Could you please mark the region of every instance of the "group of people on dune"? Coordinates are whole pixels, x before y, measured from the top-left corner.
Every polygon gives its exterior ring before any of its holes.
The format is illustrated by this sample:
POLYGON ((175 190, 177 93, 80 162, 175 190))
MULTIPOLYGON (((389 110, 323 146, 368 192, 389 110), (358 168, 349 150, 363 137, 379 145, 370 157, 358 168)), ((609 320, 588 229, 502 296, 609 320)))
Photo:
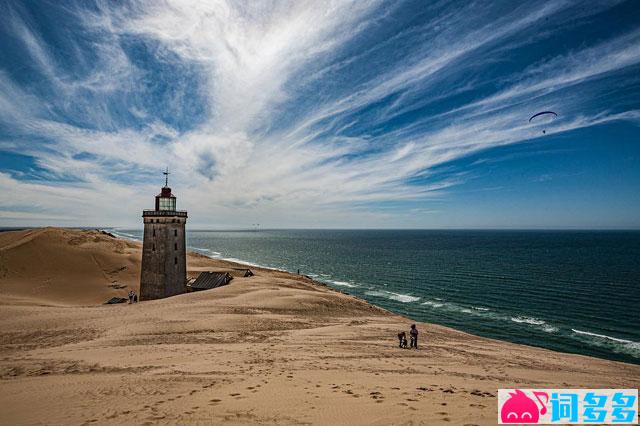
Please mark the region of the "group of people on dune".
MULTIPOLYGON (((418 349, 417 343, 418 339, 418 331, 415 324, 412 324, 409 332, 410 336, 410 348, 418 349)), ((399 348, 407 348, 407 340, 406 333, 403 331, 398 334, 399 344, 399 348)))

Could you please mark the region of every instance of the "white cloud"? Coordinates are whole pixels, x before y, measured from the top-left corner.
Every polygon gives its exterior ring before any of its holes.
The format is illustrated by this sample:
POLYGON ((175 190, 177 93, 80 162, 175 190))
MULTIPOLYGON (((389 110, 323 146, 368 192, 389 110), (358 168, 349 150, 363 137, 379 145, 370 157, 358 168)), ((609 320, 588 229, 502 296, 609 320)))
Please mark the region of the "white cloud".
MULTIPOLYGON (((135 224, 142 204, 150 207, 157 183, 139 186, 139 178, 121 179, 129 171, 158 172, 169 164, 181 204, 202 224, 254 222, 259 216, 285 227, 292 216, 298 224, 351 223, 350 214, 380 202, 418 200, 435 197, 465 180, 465 175, 435 176, 432 168, 478 151, 541 137, 540 129, 525 123, 533 105, 541 98, 546 106, 563 102, 568 110, 588 99, 589 93, 558 94, 563 90, 640 62, 639 31, 555 57, 545 58, 512 79, 500 90, 437 114, 427 114, 395 128, 373 134, 361 131, 347 137, 346 133, 361 126, 358 113, 393 95, 397 99, 368 118, 370 129, 431 102, 468 91, 474 84, 464 81, 444 95, 439 88, 443 77, 460 65, 483 65, 492 47, 534 27, 547 18, 568 13, 573 6, 563 1, 522 7, 491 22, 481 22, 472 14, 451 13, 418 29, 405 29, 390 40, 422 31, 434 34, 427 44, 416 46, 405 59, 381 65, 383 73, 354 75, 353 85, 318 95, 314 107, 302 107, 286 121, 281 114, 290 104, 301 104, 298 91, 342 71, 355 60, 338 56, 355 38, 365 36, 387 12, 378 1, 288 2, 165 1, 136 4, 132 10, 106 3, 91 11, 82 9, 72 12, 99 41, 95 43, 97 63, 76 77, 57 61, 44 40, 15 13, 11 21, 15 32, 44 76, 51 81, 58 99, 52 100, 20 87, 0 71, 0 123, 8 123, 18 136, 1 141, 0 147, 35 157, 37 165, 58 177, 70 178, 73 184, 20 181, 6 174, 1 175, 0 188, 13 196, 11 216, 22 210, 34 220, 42 215, 57 219, 65 215, 85 220, 95 214, 95 223, 135 224), (135 84, 143 72, 133 65, 120 43, 129 36, 158 46, 154 54, 166 61, 177 61, 197 69, 197 81, 186 82, 176 75, 176 82, 198 86, 207 115, 189 130, 179 130, 139 106, 135 84), (107 105, 116 96, 127 111, 146 125, 132 127, 119 121, 107 105), (96 124, 90 129, 65 119, 82 110, 82 119, 96 124), (419 177, 430 183, 410 185, 407 180, 419 177), (81 98, 84 90, 94 95, 86 101, 81 98)), ((638 110, 609 114, 609 110, 564 116, 548 130, 551 134, 616 120, 638 120, 638 110)), ((373 224, 390 219, 383 208, 368 212, 365 219, 373 224)), ((165 106, 172 111, 179 110, 187 95, 183 90, 165 106)), ((362 60, 381 47, 375 46, 359 54, 362 60)), ((71 58, 82 63, 82 52, 71 58)))

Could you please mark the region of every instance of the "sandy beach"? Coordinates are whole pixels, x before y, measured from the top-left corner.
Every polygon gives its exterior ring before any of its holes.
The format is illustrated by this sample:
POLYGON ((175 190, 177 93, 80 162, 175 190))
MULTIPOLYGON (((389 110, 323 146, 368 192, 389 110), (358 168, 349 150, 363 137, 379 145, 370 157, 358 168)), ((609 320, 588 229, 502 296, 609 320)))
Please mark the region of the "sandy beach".
MULTIPOLYGON (((636 388, 640 383, 640 366, 551 351, 478 337, 436 325, 417 323, 420 333, 420 350, 398 349, 396 334, 414 322, 299 276, 254 267, 255 277, 236 277, 227 287, 136 304, 102 305, 112 296, 125 296, 130 289, 138 291, 141 245, 99 232, 48 228, 0 233, 0 352, 0 424, 214 424, 226 422, 237 424, 420 424, 485 425, 497 423, 497 388, 636 388)), ((235 271, 243 266, 190 253, 187 258, 190 277, 203 270, 235 271)))

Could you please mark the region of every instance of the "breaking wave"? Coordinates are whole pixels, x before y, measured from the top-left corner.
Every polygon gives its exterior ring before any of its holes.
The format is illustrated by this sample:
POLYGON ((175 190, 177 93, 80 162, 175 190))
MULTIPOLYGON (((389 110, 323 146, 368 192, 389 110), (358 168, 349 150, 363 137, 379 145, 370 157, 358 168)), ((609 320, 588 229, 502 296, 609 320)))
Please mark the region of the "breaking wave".
POLYGON ((610 336, 594 333, 579 330, 575 329, 571 329, 573 332, 577 334, 590 336, 602 339, 610 340, 615 342, 622 343, 636 343, 634 342, 629 340, 617 338, 610 336))
POLYGON ((116 236, 127 240, 134 241, 142 241, 140 238, 135 235, 131 234, 125 232, 107 228, 105 229, 101 229, 101 231, 108 232, 116 236))
POLYGON ((196 248, 190 247, 191 250, 197 253, 210 257, 215 258, 219 258, 221 257, 221 253, 208 249, 196 248))
POLYGON ((429 300, 424 302, 423 301, 422 305, 426 305, 430 306, 434 308, 439 308, 444 306, 444 303, 435 301, 431 301, 429 300))
POLYGON ((341 281, 328 280, 327 282, 334 285, 352 288, 358 287, 358 285, 349 282, 341 281))
POLYGON ((489 308, 480 306, 465 306, 450 302, 446 302, 438 298, 433 298, 436 300, 427 300, 420 304, 434 309, 438 309, 480 317, 496 321, 508 321, 533 327, 547 333, 555 333, 559 331, 559 328, 549 324, 545 321, 537 318, 522 316, 510 316, 501 314, 493 311, 489 308))
POLYGON ((636 342, 631 340, 614 337, 602 334, 595 333, 574 329, 570 329, 579 340, 586 339, 591 344, 596 346, 608 348, 618 353, 624 353, 632 356, 636 358, 640 358, 640 342, 636 342))
POLYGON ((532 325, 543 325, 547 323, 543 320, 538 319, 529 317, 518 316, 516 317, 510 317, 511 321, 518 323, 524 323, 532 325))
POLYGON ((385 291, 368 291, 364 293, 370 296, 387 298, 388 299, 398 301, 402 303, 407 303, 419 301, 421 298, 415 296, 385 291))
POLYGON ((490 309, 485 307, 473 306, 464 306, 460 305, 450 302, 446 302, 439 298, 434 298, 434 300, 427 300, 420 304, 425 305, 436 309, 440 308, 444 308, 446 310, 464 313, 472 315, 492 317, 495 317, 496 315, 492 313, 490 309))

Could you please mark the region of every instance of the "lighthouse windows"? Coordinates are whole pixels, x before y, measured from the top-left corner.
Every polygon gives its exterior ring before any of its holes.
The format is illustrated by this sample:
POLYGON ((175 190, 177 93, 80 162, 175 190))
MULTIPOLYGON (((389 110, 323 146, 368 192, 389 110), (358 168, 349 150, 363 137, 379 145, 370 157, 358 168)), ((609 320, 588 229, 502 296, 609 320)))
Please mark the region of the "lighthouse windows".
POLYGON ((175 210, 176 206, 176 199, 173 197, 160 197, 158 200, 158 204, 159 210, 175 210))
POLYGON ((176 243, 174 243, 174 250, 178 250, 178 244, 176 243))
POLYGON ((174 236, 176 236, 177 238, 178 233, 177 229, 174 229, 174 236))
POLYGON ((154 227, 153 232, 153 237, 155 237, 156 236, 156 232, 154 227))
POLYGON ((174 264, 176 264, 177 266, 178 261, 177 257, 174 257, 174 264))

